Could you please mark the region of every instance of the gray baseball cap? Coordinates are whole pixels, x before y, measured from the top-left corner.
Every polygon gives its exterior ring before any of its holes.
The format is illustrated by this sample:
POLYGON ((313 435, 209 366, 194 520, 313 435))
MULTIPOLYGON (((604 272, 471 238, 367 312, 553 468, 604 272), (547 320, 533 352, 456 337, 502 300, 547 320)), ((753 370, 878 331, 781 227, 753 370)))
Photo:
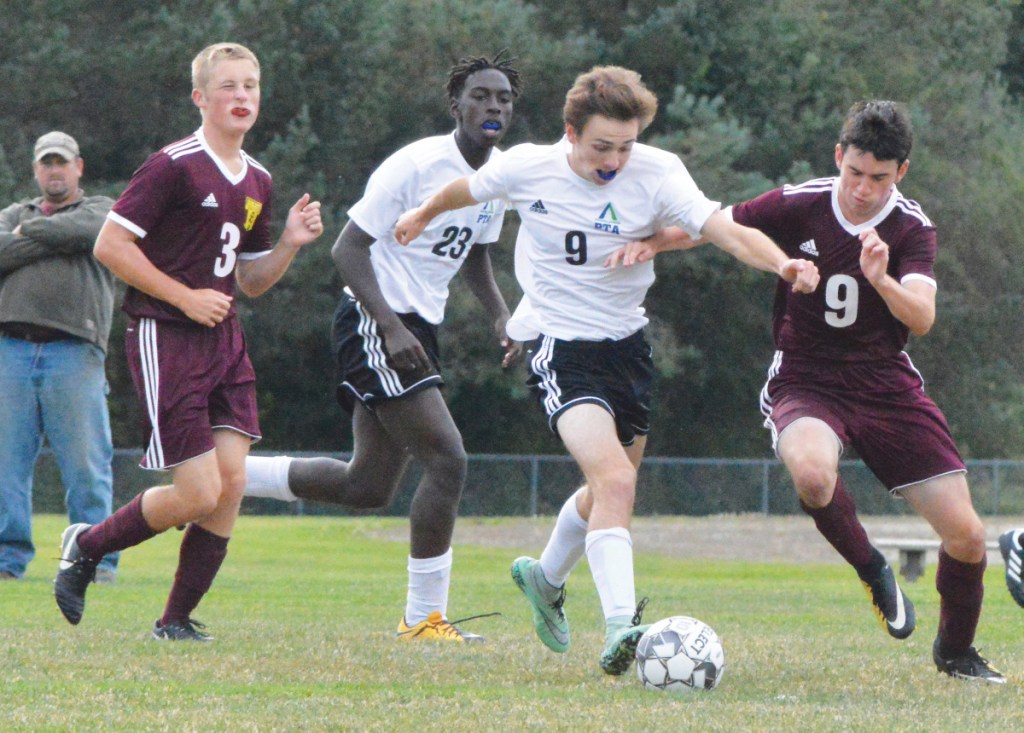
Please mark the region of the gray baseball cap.
POLYGON ((46 155, 57 154, 67 161, 76 160, 79 156, 80 152, 78 144, 72 136, 60 131, 51 131, 41 136, 36 142, 34 150, 34 158, 36 162, 41 161, 46 155))

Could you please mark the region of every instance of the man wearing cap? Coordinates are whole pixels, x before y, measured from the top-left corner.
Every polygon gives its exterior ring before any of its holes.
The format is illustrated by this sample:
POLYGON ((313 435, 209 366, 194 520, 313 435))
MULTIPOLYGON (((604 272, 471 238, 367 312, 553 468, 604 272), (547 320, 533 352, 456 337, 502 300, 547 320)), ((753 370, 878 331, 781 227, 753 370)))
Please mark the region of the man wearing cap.
MULTIPOLYGON (((54 453, 66 491, 66 504, 71 522, 99 523, 110 514, 112 502, 112 441, 106 394, 105 355, 111 326, 115 278, 92 254, 94 242, 113 201, 106 196, 85 196, 78 184, 84 168, 76 140, 64 132, 52 131, 39 138, 34 149, 33 173, 42 195, 0 210, 0 581, 21 578, 35 553, 31 532, 33 470, 45 438, 54 453)), ((98 566, 97 582, 113 582, 118 556, 110 555, 98 566)))

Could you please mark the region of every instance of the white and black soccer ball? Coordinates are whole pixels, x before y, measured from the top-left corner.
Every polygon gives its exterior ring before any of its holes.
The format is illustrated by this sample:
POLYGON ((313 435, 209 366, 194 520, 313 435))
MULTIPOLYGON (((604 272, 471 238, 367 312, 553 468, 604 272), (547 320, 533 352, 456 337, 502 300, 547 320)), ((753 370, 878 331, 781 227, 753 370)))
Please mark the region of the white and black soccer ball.
POLYGON ((636 649, 636 666, 639 679, 647 689, 678 692, 688 692, 692 690, 712 690, 718 685, 722 678, 725 667, 724 649, 716 632, 706 624, 694 618, 685 616, 674 616, 655 622, 641 638, 636 649))

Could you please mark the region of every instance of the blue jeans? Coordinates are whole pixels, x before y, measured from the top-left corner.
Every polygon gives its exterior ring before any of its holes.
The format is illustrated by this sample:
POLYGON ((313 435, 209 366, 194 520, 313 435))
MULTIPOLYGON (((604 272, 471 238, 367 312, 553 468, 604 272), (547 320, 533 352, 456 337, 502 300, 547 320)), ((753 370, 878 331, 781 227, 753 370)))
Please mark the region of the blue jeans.
MULTIPOLYGON (((107 399, 108 388, 105 372, 105 355, 96 345, 75 339, 38 344, 0 335, 0 569, 21 577, 35 554, 31 529, 34 468, 45 437, 54 453, 66 492, 65 497, 70 522, 96 524, 110 516, 112 505, 112 441, 107 399)), ((104 558, 99 567, 116 570, 118 556, 114 553, 104 558)))

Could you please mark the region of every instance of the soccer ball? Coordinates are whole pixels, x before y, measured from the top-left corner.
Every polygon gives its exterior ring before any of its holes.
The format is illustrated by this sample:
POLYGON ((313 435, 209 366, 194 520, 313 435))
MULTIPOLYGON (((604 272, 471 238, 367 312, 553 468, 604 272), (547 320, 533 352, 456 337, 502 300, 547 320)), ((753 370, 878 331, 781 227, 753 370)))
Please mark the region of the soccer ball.
POLYGON ((703 622, 687 616, 674 616, 655 622, 641 638, 636 649, 636 666, 639 679, 647 689, 684 693, 694 689, 712 690, 721 682, 725 666, 724 649, 716 632, 703 622))

